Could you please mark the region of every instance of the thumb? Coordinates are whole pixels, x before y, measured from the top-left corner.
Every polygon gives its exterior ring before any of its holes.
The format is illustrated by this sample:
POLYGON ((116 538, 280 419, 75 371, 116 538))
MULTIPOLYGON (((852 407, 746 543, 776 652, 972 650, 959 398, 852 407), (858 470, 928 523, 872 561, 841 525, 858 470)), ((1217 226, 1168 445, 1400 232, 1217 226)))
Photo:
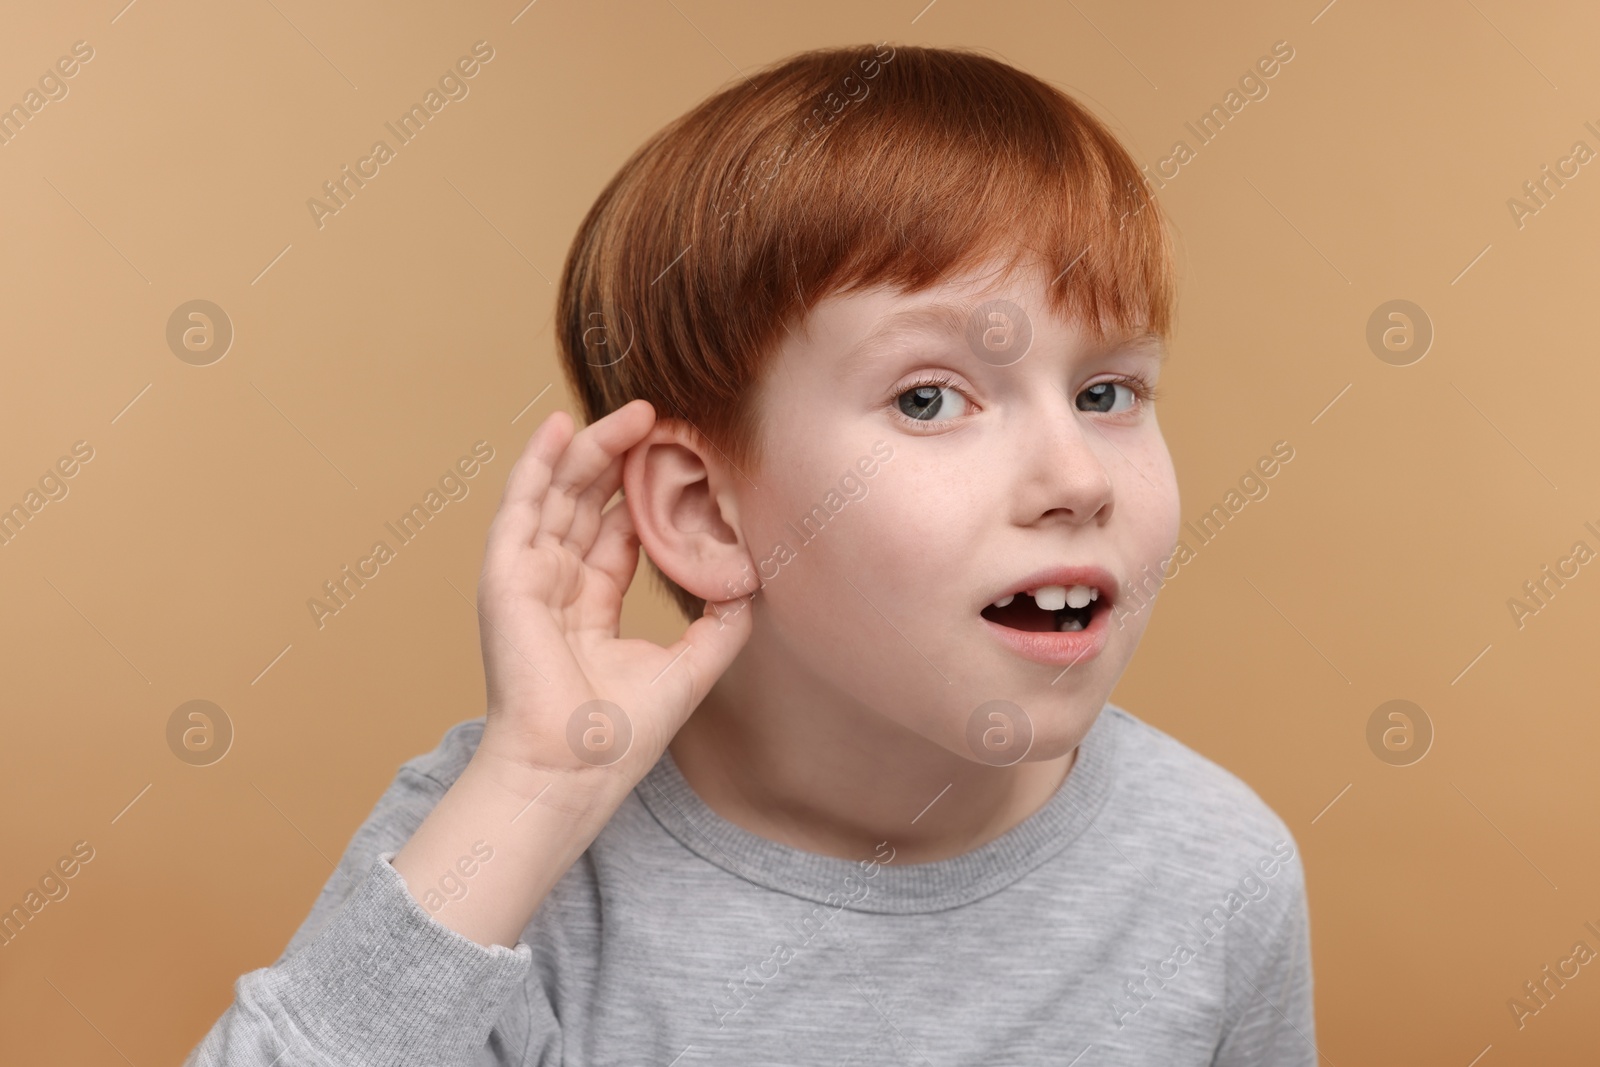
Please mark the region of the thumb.
POLYGON ((676 655, 686 648, 691 649, 688 658, 694 660, 690 669, 691 688, 690 709, 696 707, 730 665, 753 631, 753 594, 720 602, 706 602, 704 614, 687 628, 682 638, 669 650, 676 655))

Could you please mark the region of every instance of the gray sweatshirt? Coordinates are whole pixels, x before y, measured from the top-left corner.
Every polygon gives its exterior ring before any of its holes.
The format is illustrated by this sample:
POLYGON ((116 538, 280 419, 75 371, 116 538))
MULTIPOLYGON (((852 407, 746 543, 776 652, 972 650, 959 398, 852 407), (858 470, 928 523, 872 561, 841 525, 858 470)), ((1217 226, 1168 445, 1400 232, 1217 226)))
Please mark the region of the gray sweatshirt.
MULTIPOLYGON (((451 727, 436 750, 403 763, 277 963, 239 977, 234 1001, 185 1062, 196 1067, 407 1065, 594 1065, 694 1067, 831 1064, 1276 1067, 1316 1064, 1307 906, 1302 866, 1286 824, 1240 779, 1119 707, 1107 704, 1083 742, 1076 765, 1046 805, 1002 836, 958 857, 922 864, 895 863, 892 839, 857 861, 809 853, 758 836, 716 815, 689 787, 668 752, 648 773, 538 909, 515 948, 481 946, 437 922, 388 863, 468 763, 482 733, 483 718, 451 727)), ((494 862, 487 847, 462 868, 494 862)))

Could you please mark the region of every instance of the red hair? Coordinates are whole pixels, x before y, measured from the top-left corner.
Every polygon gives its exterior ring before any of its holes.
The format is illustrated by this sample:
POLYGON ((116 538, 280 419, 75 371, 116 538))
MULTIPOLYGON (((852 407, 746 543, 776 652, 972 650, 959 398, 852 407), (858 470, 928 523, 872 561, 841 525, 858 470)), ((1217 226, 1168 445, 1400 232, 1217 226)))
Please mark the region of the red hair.
MULTIPOLYGON (((1172 249, 1162 216, 1139 168, 1106 126, 1066 92, 976 50, 862 44, 803 52, 741 77, 659 131, 638 148, 601 192, 576 233, 559 285, 556 322, 562 365, 590 423, 639 396, 651 401, 660 419, 678 419, 734 466, 752 476, 762 463, 762 441, 752 402, 764 368, 790 328, 825 296, 880 284, 916 292, 951 274, 997 258, 1006 272, 1033 263, 1050 268, 1049 307, 1100 340, 1110 331, 1147 331, 1169 339, 1174 313, 1172 249)), ((655 571, 688 619, 699 618, 705 604, 655 571)))

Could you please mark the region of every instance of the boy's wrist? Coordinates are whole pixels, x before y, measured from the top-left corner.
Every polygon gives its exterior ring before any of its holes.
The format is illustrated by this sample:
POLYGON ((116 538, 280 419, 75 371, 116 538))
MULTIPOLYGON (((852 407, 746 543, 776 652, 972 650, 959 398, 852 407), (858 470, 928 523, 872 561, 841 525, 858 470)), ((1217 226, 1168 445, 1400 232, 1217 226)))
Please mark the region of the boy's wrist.
POLYGON ((487 726, 468 766, 469 771, 512 796, 526 802, 535 800, 577 813, 604 804, 613 810, 638 783, 615 767, 586 765, 575 758, 565 762, 555 758, 547 759, 529 755, 519 746, 509 746, 487 726))
POLYGON ((543 899, 611 819, 631 788, 624 777, 536 767, 482 743, 418 828, 390 860, 414 899, 437 921, 481 945, 513 946, 543 899))

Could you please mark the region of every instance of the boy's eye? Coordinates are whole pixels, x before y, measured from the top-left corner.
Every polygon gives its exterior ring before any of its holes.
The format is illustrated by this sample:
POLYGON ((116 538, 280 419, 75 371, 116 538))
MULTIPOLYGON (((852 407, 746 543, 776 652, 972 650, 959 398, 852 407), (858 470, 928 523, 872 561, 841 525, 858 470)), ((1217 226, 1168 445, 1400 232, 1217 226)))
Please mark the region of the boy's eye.
POLYGON ((961 414, 966 402, 964 397, 954 389, 948 389, 936 384, 923 384, 904 391, 897 398, 897 406, 903 415, 917 421, 941 421, 936 418, 941 414, 953 417, 961 414))
POLYGON ((1080 410, 1101 413, 1113 413, 1120 410, 1127 410, 1135 397, 1134 391, 1128 386, 1118 382, 1104 382, 1087 387, 1078 397, 1077 406, 1080 410), (1119 389, 1127 395, 1129 403, 1121 408, 1114 407, 1119 389))

